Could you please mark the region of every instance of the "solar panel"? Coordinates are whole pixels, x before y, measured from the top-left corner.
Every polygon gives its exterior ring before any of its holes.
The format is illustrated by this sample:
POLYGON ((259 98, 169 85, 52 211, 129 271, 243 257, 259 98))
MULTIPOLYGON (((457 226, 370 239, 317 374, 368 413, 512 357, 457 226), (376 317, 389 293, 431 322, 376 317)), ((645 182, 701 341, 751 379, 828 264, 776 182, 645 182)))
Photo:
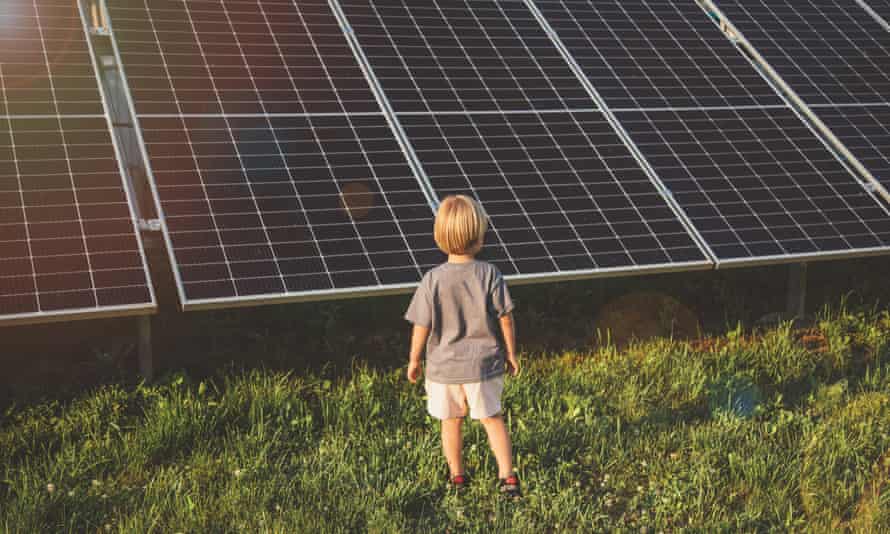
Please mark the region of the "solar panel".
POLYGON ((609 106, 615 108, 685 107, 782 105, 782 100, 772 88, 734 47, 732 43, 720 35, 694 2, 597 0, 536 0, 536 5, 609 106))
POLYGON ((693 1, 539 0, 535 3, 637 146, 722 263, 782 261, 800 257, 866 253, 890 246, 886 211, 833 154, 693 1))
POLYGON ((247 114, 381 112, 379 107, 327 3, 321 0, 299 2, 264 0, 205 0, 153 2, 141 0, 111 0, 109 9, 128 79, 137 114, 247 114))
POLYGON ((528 7, 521 1, 472 0, 459 2, 346 0, 340 3, 346 17, 437 196, 467 192, 480 200, 493 222, 481 256, 495 263, 505 274, 526 277, 709 265, 708 261, 688 231, 608 121, 528 7))
POLYGON ((529 112, 505 114, 409 114, 400 119, 434 187, 440 195, 469 192, 481 200, 490 217, 492 230, 483 256, 495 263, 506 274, 529 274, 587 270, 630 269, 656 265, 700 262, 705 258, 689 234, 600 112, 568 112, 538 113, 529 112))
POLYGON ((461 0, 442 2, 399 0, 344 0, 340 3, 377 77, 396 112, 513 111, 560 109, 591 109, 595 106, 555 46, 522 1, 461 0))
POLYGON ((0 324, 47 321, 78 317, 148 313, 155 307, 142 249, 109 128, 81 18, 74 2, 28 2, 15 0, 0 5, 0 199, 0 324))
POLYGON ((417 283, 424 269, 441 260, 431 237, 432 211, 428 201, 327 2, 233 1, 148 2, 120 0, 109 2, 111 21, 143 136, 184 306, 190 308, 391 290, 417 283))
POLYGON ((693 221, 718 257, 727 260, 820 253, 824 254, 890 246, 890 216, 863 187, 850 178, 849 173, 807 128, 791 110, 782 108, 634 111, 618 111, 618 117, 693 221))
POLYGON ((859 7, 854 0, 811 0, 795 1, 725 0, 717 3, 730 20, 807 104, 853 104, 886 103, 890 97, 890 35, 864 10, 859 7))
POLYGON ((886 143, 880 136, 886 127, 885 119, 890 105, 890 33, 874 18, 853 0, 830 0, 783 2, 721 1, 719 6, 753 46, 814 112, 885 187, 890 187, 890 175, 885 167, 890 155, 886 143))
POLYGON ((885 186, 890 187, 890 105, 846 106, 835 106, 821 105, 813 108, 819 117, 828 127, 855 155, 875 177, 882 181, 885 186))

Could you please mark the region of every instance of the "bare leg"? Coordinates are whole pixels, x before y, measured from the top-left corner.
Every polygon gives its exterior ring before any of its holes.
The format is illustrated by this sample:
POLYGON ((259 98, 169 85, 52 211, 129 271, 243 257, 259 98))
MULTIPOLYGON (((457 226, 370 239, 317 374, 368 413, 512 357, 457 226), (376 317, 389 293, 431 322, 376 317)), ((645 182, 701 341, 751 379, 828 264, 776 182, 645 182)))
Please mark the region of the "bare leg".
POLYGON ((511 441, 505 425, 502 416, 499 414, 492 417, 480 419, 488 435, 491 448, 497 460, 499 472, 499 478, 506 478, 513 474, 511 441))
POLYGON ((441 428, 443 451, 447 461, 450 471, 452 477, 458 475, 464 474, 462 459, 462 437, 461 430, 462 418, 443 419, 441 423, 441 428))

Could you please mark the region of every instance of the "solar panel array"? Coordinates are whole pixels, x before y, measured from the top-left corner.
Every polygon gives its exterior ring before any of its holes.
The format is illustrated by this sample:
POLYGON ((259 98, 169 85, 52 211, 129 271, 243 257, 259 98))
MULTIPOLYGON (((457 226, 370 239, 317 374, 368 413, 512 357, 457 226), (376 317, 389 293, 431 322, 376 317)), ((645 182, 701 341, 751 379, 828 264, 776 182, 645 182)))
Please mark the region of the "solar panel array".
POLYGON ((721 262, 758 262, 771 257, 788 259, 890 247, 890 228, 886 211, 838 160, 694 2, 667 0, 536 0, 536 5, 605 101, 721 262))
POLYGON ((154 3, 120 0, 109 2, 112 26, 141 127, 185 307, 223 302, 290 299, 294 297, 361 290, 370 291, 416 283, 425 269, 440 260, 431 236, 432 210, 327 2, 319 0, 296 3, 267 0, 218 0, 154 3))
MULTIPOLYGON (((747 39, 815 113, 885 187, 890 187, 890 147, 887 118, 890 113, 890 33, 854 0, 801 0, 790 1, 720 0, 719 6, 747 39)), ((879 14, 882 6, 872 4, 879 14)))
MULTIPOLYGON (((468 193, 479 199, 492 220, 482 255, 514 278, 532 279, 709 267, 712 256, 722 263, 755 263, 890 251, 890 214, 694 2, 675 0, 306 0, 108 0, 113 49, 119 61, 182 302, 187 309, 393 291, 412 287, 426 270, 444 259, 431 239, 434 202, 451 193, 468 193)), ((0 8, 0 323, 68 315, 149 313, 155 301, 77 1, 13 0, 0 8)), ((890 181, 890 33, 853 0, 721 0, 720 6, 803 99, 879 179, 890 181)), ((886 2, 872 1, 876 13, 886 11, 886 2)))
POLYGON ((521 1, 343 0, 340 4, 354 34, 394 111, 437 196, 467 192, 480 200, 493 223, 481 256, 495 263, 505 274, 531 277, 557 274, 707 265, 709 261, 604 116, 529 8, 521 1))
POLYGON ((38 2, 14 0, 0 4, 0 218, 0 323, 53 320, 66 317, 149 312, 155 307, 141 245, 134 226, 134 217, 122 178, 77 4, 60 0, 38 2))

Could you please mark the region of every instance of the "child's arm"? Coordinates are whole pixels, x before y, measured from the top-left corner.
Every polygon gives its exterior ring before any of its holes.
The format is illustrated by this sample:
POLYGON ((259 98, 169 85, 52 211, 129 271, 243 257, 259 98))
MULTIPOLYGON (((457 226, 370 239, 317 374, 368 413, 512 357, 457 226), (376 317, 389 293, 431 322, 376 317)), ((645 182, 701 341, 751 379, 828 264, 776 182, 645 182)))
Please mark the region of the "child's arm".
POLYGON ((515 331, 512 313, 506 313, 499 318, 500 325, 507 351, 507 358, 506 362, 508 367, 507 371, 515 377, 519 374, 519 364, 515 354, 515 331))
POLYGON ((408 380, 412 383, 416 383, 421 371, 421 358, 430 329, 426 327, 415 324, 412 331, 412 335, 407 376, 408 380))

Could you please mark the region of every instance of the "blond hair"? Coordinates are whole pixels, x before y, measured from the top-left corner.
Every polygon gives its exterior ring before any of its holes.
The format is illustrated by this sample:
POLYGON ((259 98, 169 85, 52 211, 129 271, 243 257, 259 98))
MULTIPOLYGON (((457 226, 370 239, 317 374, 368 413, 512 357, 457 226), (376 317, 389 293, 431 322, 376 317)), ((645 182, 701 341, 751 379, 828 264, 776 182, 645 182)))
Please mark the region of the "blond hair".
POLYGON ((466 195, 450 195, 441 202, 435 219, 434 230, 434 239, 439 248, 447 254, 471 254, 477 252, 481 246, 488 224, 487 218, 482 208, 477 201, 466 195))

